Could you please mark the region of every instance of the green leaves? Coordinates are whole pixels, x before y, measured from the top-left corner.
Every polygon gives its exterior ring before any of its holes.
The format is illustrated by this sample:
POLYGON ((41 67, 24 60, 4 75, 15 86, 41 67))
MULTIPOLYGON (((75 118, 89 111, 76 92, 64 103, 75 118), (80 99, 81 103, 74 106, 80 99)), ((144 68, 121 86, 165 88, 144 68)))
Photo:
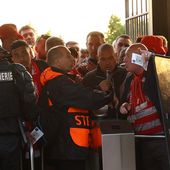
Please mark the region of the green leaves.
POLYGON ((112 44, 112 43, 116 38, 117 36, 121 36, 120 35, 125 33, 125 28, 123 24, 121 22, 120 18, 118 16, 112 15, 110 18, 108 26, 108 31, 109 32, 105 33, 105 37, 107 37, 105 39, 107 43, 112 44))

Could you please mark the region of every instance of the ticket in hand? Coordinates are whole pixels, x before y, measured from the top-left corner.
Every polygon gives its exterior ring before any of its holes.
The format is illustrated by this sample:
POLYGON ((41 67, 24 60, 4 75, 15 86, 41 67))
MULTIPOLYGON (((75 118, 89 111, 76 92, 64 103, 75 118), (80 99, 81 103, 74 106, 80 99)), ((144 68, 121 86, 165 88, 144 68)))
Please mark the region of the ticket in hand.
POLYGON ((145 69, 143 70, 147 70, 148 63, 149 62, 144 60, 144 59, 140 54, 132 53, 131 63, 139 65, 145 69))

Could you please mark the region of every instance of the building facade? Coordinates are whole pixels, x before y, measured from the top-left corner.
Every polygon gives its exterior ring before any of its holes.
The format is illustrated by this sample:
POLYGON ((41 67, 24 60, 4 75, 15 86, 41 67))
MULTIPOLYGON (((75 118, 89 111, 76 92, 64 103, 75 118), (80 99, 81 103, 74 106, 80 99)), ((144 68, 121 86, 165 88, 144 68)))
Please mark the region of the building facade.
MULTIPOLYGON (((125 13, 126 33, 129 34, 132 38, 135 43, 136 38, 143 35, 162 35, 166 37, 169 43, 168 46, 170 50, 170 47, 170 0, 125 0, 125 13)), ((169 52, 168 54, 170 54, 170 51, 169 52)))

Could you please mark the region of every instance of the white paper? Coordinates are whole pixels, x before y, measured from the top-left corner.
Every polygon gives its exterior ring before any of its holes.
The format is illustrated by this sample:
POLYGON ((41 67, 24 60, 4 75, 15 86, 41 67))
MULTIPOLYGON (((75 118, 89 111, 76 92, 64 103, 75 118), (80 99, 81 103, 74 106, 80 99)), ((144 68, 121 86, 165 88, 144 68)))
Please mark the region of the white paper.
POLYGON ((144 68, 145 72, 147 69, 148 65, 148 61, 145 61, 145 60, 140 54, 132 53, 131 63, 139 65, 144 68))

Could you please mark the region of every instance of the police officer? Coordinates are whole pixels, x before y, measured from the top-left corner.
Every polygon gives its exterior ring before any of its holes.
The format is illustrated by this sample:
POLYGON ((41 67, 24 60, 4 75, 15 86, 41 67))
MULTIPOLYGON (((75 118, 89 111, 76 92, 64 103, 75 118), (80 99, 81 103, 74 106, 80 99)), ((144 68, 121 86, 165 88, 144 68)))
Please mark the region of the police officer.
POLYGON ((0 54, 1 52, 0 65, 0 102, 0 169, 5 170, 20 170, 20 163, 21 137, 20 130, 18 122, 18 119, 23 118, 29 118, 28 114, 34 111, 35 105, 35 99, 34 88, 31 77, 26 70, 22 65, 12 64, 8 61, 6 57, 7 53, 1 47, 0 54), (27 82, 28 88, 24 87, 24 77, 27 82), (19 76, 23 75, 23 77, 19 76))

